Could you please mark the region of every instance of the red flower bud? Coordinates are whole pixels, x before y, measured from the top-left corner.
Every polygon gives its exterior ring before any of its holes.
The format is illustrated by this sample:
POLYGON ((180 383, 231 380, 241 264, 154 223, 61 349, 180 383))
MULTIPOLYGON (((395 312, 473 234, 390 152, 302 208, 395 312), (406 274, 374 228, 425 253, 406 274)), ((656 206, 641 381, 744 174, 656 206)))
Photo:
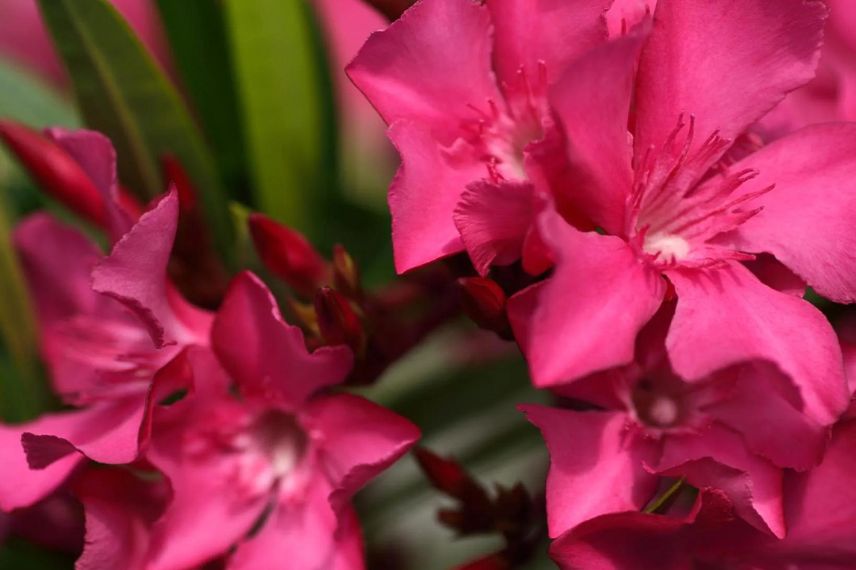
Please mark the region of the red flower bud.
POLYGON ((315 308, 318 326, 322 336, 329 345, 346 345, 350 347, 358 354, 363 353, 365 342, 365 335, 361 321, 347 299, 341 294, 329 287, 322 287, 317 292, 315 298, 315 308))
POLYGON ((78 163, 67 153, 56 144, 30 128, 10 121, 0 121, 0 137, 47 194, 54 198, 84 219, 100 227, 106 227, 108 217, 104 199, 92 181, 78 163))
POLYGON ((180 207, 182 211, 189 211, 194 210, 197 202, 197 193, 194 185, 183 166, 175 156, 171 155, 166 155, 161 158, 165 178, 168 183, 174 184, 178 194, 180 207))
POLYGON ((458 278, 461 294, 461 300, 464 311, 476 324, 482 328, 496 332, 505 337, 510 334, 510 328, 506 312, 506 295, 500 286, 493 280, 481 277, 458 278))
POLYGON ((256 213, 249 216, 249 228, 256 250, 265 266, 273 273, 288 284, 298 293, 306 297, 311 297, 317 288, 326 281, 328 273, 327 263, 302 234, 275 221, 264 215, 256 213))

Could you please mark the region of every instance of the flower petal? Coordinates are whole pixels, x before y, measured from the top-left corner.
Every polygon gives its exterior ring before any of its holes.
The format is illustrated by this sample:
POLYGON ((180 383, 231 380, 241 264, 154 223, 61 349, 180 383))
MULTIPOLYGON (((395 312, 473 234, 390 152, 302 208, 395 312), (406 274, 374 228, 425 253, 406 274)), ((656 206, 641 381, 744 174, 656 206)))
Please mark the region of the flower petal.
POLYGON ((328 478, 334 487, 331 503, 338 509, 361 487, 400 458, 420 437, 419 429, 408 420, 363 398, 345 394, 317 398, 309 404, 306 413, 307 428, 322 434, 322 461, 328 478))
POLYGON ((562 200, 572 203, 597 224, 613 235, 622 235, 625 230, 625 202, 632 185, 631 154, 632 150, 628 128, 630 105, 635 67, 645 36, 644 30, 599 46, 573 62, 551 91, 550 99, 565 132, 569 165, 558 189, 562 200))
POLYGON ((548 447, 551 463, 547 483, 548 524, 551 537, 555 537, 589 519, 607 513, 641 509, 651 498, 656 491, 658 478, 645 471, 643 464, 654 460, 657 448, 655 443, 626 429, 628 418, 624 413, 610 412, 577 412, 532 405, 520 406, 530 421, 540 429, 548 447))
POLYGON ((521 70, 527 75, 530 81, 539 77, 542 65, 549 83, 555 80, 573 58, 606 39, 607 34, 604 14, 611 4, 611 0, 487 0, 486 5, 491 14, 494 27, 495 46, 494 63, 500 85, 509 85, 517 83, 521 70))
POLYGON ((276 301, 265 285, 253 274, 245 271, 233 280, 215 320, 212 331, 212 346, 223 366, 234 379, 244 396, 275 400, 291 409, 299 409, 307 398, 319 389, 343 381, 349 372, 353 361, 351 350, 344 346, 323 347, 311 353, 307 350, 302 332, 298 327, 287 324, 281 317, 276 301))
POLYGON ((539 387, 551 386, 582 377, 593 372, 629 363, 633 357, 635 340, 638 332, 657 310, 665 292, 665 282, 641 263, 625 242, 616 237, 581 232, 570 226, 554 212, 547 211, 539 221, 542 237, 555 251, 556 271, 546 282, 517 294, 509 300, 509 315, 517 338, 527 357, 534 384, 539 387))
POLYGON ((347 70, 349 77, 368 98, 389 125, 403 119, 421 124, 444 143, 450 143, 460 135, 460 121, 478 119, 475 109, 489 110, 488 101, 502 101, 494 80, 491 63, 492 42, 490 17, 486 8, 468 0, 426 0, 418 3, 408 10, 386 30, 372 34, 347 70))
POLYGON ((702 378, 717 370, 739 362, 754 359, 767 360, 777 365, 798 387, 803 404, 803 411, 815 422, 825 426, 833 423, 846 406, 849 398, 843 372, 841 351, 832 328, 821 313, 805 301, 769 288, 761 283, 742 265, 735 263, 712 272, 669 270, 668 275, 678 294, 677 310, 667 339, 667 348, 675 371, 689 381, 702 378))
POLYGON ((774 189, 751 201, 749 208, 763 208, 734 232, 735 244, 745 251, 772 254, 822 295, 838 302, 856 302, 856 234, 852 231, 856 224, 856 124, 842 123, 809 127, 766 146, 732 167, 737 171, 748 169, 757 170, 760 174, 740 188, 740 193, 750 193, 774 185, 774 189))
POLYGON ((470 184, 461 196, 461 200, 454 212, 454 222, 466 247, 475 268, 482 275, 486 275, 492 264, 509 265, 521 257, 524 241, 534 220, 536 208, 534 189, 530 183, 507 181, 495 183, 484 180, 470 184))
POLYGON ((660 148, 677 124, 680 115, 695 117, 695 133, 693 148, 698 149, 710 135, 717 131, 723 139, 733 140, 784 98, 785 94, 812 79, 818 59, 826 10, 823 2, 798 0, 658 0, 653 30, 642 53, 637 83, 636 156, 643 157, 649 147, 660 148))

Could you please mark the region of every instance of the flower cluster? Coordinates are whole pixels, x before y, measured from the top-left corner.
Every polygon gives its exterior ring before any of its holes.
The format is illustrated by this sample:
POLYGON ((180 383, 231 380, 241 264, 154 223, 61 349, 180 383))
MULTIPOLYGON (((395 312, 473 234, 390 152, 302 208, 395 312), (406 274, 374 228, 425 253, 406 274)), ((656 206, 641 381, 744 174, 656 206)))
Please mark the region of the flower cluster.
MULTIPOLYGON (((394 265, 401 278, 384 289, 365 289, 356 262, 341 244, 325 259, 302 234, 262 213, 234 214, 249 261, 234 262, 206 224, 203 194, 174 155, 161 155, 166 191, 148 204, 120 183, 113 142, 93 130, 47 129, 43 135, 13 121, 0 120, 0 137, 45 193, 79 223, 44 212, 31 213, 16 226, 11 239, 37 316, 39 350, 57 402, 53 410, 22 424, 0 424, 0 516, 0 538, 13 517, 42 520, 55 502, 73 495, 86 516, 78 569, 179 570, 191 568, 361 570, 367 563, 354 494, 409 451, 421 436, 415 423, 349 389, 370 384, 433 330, 463 312, 479 326, 520 347, 532 382, 551 404, 520 404, 519 411, 540 431, 551 459, 543 494, 518 485, 487 488, 454 460, 417 447, 415 459, 431 484, 456 502, 438 517, 458 534, 501 534, 506 546, 459 569, 519 568, 549 538, 551 559, 566 570, 846 570, 856 566, 856 321, 844 306, 856 302, 856 121, 856 33, 856 12, 847 0, 422 0, 374 3, 396 20, 370 37, 343 71, 377 110, 402 161, 389 189, 394 265)), ((382 143, 375 136, 354 154, 366 161, 382 143)))
MULTIPOLYGON (((563 568, 689 568, 701 563, 751 568, 850 568, 856 561, 851 487, 853 424, 844 417, 851 398, 840 340, 824 315, 802 297, 807 287, 838 304, 856 301, 856 123, 810 124, 808 104, 819 59, 828 9, 814 0, 519 1, 421 0, 384 31, 372 36, 347 71, 382 116, 403 162, 389 192, 396 265, 401 272, 465 250, 481 277, 497 276, 495 299, 508 292, 507 319, 527 360, 534 385, 563 397, 564 409, 523 405, 527 417, 543 432, 552 460, 547 486, 547 509, 553 556, 563 568), (524 277, 506 283, 509 269, 524 277)), ((825 117, 847 115, 851 61, 842 52, 852 26, 845 7, 840 9, 822 67, 844 85, 834 100, 826 90, 825 117)))

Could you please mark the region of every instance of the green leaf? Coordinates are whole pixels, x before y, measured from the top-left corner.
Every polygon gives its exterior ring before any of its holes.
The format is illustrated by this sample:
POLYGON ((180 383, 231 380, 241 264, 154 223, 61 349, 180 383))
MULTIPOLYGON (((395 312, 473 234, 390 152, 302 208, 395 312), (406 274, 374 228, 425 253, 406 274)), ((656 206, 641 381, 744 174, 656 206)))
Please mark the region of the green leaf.
POLYGON ((80 119, 71 102, 63 98, 49 86, 34 76, 0 59, 0 117, 11 119, 39 128, 54 126, 76 127, 80 125, 80 119))
POLYGON ((335 108, 326 56, 314 13, 306 0, 223 0, 243 115, 245 135, 258 206, 267 213, 315 238, 330 229, 312 222, 336 193, 337 173, 335 108))
POLYGON ((183 164, 199 191, 210 227, 222 252, 227 252, 231 242, 227 203, 217 170, 201 135, 176 91, 112 5, 105 0, 38 0, 41 11, 72 79, 75 93, 86 124, 110 137, 117 149, 121 179, 142 197, 151 198, 163 192, 165 188, 161 172, 161 158, 171 153, 183 164))
POLYGON ((40 372, 37 337, 33 311, 28 296, 24 280, 11 241, 10 226, 4 200, 0 199, 0 341, 9 357, 0 370, 0 415, 5 421, 18 422, 34 418, 48 406, 49 399, 46 387, 40 372))
POLYGON ((226 31, 222 5, 215 0, 158 0, 157 4, 169 39, 172 55, 181 75, 181 79, 214 152, 222 175, 232 196, 245 201, 250 199, 248 184, 246 179, 244 149, 239 107, 226 31))

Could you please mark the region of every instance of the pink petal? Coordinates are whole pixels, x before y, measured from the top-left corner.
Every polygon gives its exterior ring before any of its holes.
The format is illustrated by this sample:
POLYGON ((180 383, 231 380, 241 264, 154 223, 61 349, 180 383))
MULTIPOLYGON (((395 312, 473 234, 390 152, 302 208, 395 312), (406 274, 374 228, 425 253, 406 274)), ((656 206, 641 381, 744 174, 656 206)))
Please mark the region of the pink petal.
POLYGON ((175 319, 167 297, 167 267, 175 236, 178 219, 178 194, 173 190, 163 198, 136 223, 133 227, 114 247, 110 255, 99 264, 92 273, 94 290, 114 298, 124 304, 138 316, 148 329, 154 343, 159 348, 173 340, 177 332, 175 319))
POLYGON ((677 124, 680 115, 695 117, 695 134, 693 148, 697 149, 716 130, 722 138, 733 140, 784 98, 785 94, 810 80, 813 76, 819 53, 826 10, 822 3, 799 0, 746 0, 738 2, 722 0, 658 0, 653 31, 641 57, 637 90, 636 156, 642 157, 651 145, 659 149, 677 124))
POLYGON ((339 526, 337 533, 337 544, 334 554, 334 558, 330 565, 330 570, 361 570, 365 569, 363 540, 358 518, 355 510, 352 508, 340 515, 339 526))
POLYGON ((656 4, 656 0, 615 0, 606 15, 607 24, 610 38, 616 38, 624 35, 635 26, 642 22, 648 14, 653 14, 656 4))
POLYGON ((518 82, 520 71, 524 72, 530 82, 546 71, 548 81, 554 81, 573 58, 606 39, 606 24, 604 15, 612 0, 488 0, 486 4, 491 14, 494 27, 495 46, 494 63, 500 84, 512 85, 518 82))
POLYGON ((781 467, 806 470, 816 465, 822 458, 828 438, 828 427, 817 424, 799 410, 799 395, 789 378, 772 365, 764 362, 754 362, 739 367, 729 374, 736 374, 738 378, 731 397, 706 407, 705 411, 741 435, 749 450, 781 467))
POLYGON ((548 525, 551 538, 555 537, 588 519, 608 513, 642 508, 651 498, 656 490, 658 478, 643 470, 643 464, 652 462, 658 449, 652 440, 647 440, 627 429, 628 418, 625 414, 614 412, 575 412, 533 405, 527 405, 520 408, 531 422, 541 430, 550 454, 551 464, 547 482, 548 525))
POLYGON ((636 335, 659 307, 665 288, 664 281, 640 262, 624 241, 616 237, 581 232, 568 225, 556 213, 547 211, 539 221, 542 237, 554 250, 556 261, 555 273, 543 285, 525 290, 509 300, 509 314, 515 334, 527 357, 535 386, 544 387, 579 378, 593 372, 629 363, 633 358, 636 335))
POLYGON ((524 241, 535 217, 535 206, 534 189, 530 183, 507 181, 495 183, 484 180, 470 184, 461 196, 461 200, 454 212, 454 221, 476 269, 482 275, 486 275, 491 265, 509 265, 521 257, 524 241))
POLYGON ((740 436, 714 423, 710 428, 698 434, 688 435, 672 435, 664 440, 663 453, 656 467, 657 472, 666 475, 686 477, 688 483, 697 488, 711 488, 723 490, 733 504, 738 515, 754 526, 764 531, 768 530, 779 538, 785 536, 785 523, 782 502, 782 470, 762 458, 749 453, 740 436))
POLYGON ((78 162, 97 188, 107 211, 107 224, 111 239, 115 242, 132 228, 132 219, 119 205, 120 200, 117 175, 116 154, 114 147, 107 137, 95 131, 81 130, 72 131, 55 128, 47 131, 48 136, 52 139, 78 162))
POLYGON ((121 568, 125 570, 144 570, 150 543, 150 527, 160 512, 165 499, 163 485, 159 483, 144 481, 128 471, 115 469, 89 469, 75 485, 75 490, 85 509, 86 531, 84 550, 76 565, 76 570, 101 570, 105 568, 121 568))
MULTIPOLYGON (((32 430, 40 430, 43 425, 49 425, 54 420, 54 416, 44 416, 33 422, 14 426, 0 425, 0 463, 3 467, 3 474, 0 478, 0 511, 7 511, 32 505, 46 497, 64 482, 81 461, 82 456, 74 451, 44 469, 34 470, 30 468, 21 441, 23 433, 32 430)), ((70 412, 75 414, 80 412, 70 412)))
POLYGON ((774 363, 789 376, 799 389, 804 411, 813 421, 823 425, 831 425, 847 405, 848 397, 842 368, 840 348, 830 325, 819 311, 803 300, 771 289, 762 284, 743 266, 736 263, 715 271, 671 271, 667 273, 678 293, 677 309, 667 340, 667 346, 675 372, 689 380, 701 379, 718 369, 746 360, 765 359, 774 363))
POLYGON ((48 415, 25 431, 21 438, 29 464, 35 468, 43 468, 77 450, 96 462, 111 464, 125 464, 133 462, 139 454, 140 427, 143 422, 146 404, 145 392, 110 401, 98 402, 83 410, 48 415))
POLYGON ((743 262, 755 275, 764 284, 774 289, 799 297, 803 297, 805 293, 806 285, 805 281, 795 274, 793 272, 771 255, 762 253, 756 256, 756 259, 743 262))
POLYGON ((852 230, 856 222, 856 125, 843 123, 810 127, 778 140, 756 152, 734 166, 735 170, 754 169, 761 173, 739 190, 748 193, 774 185, 774 189, 751 202, 750 208, 763 207, 761 211, 742 225, 736 232, 736 244, 745 251, 770 253, 796 273, 822 295, 838 302, 856 302, 856 235, 852 230))
POLYGON ((460 122, 479 117, 472 107, 488 111, 488 100, 502 101, 493 78, 491 64, 492 39, 490 18, 487 9, 468 0, 428 0, 417 3, 384 31, 372 34, 347 70, 349 77, 368 98, 388 124, 403 120, 419 123, 445 143, 450 143, 460 135, 460 122))
POLYGON ((329 568, 336 558, 336 535, 338 520, 327 500, 330 489, 322 478, 316 478, 300 498, 289 502, 283 501, 274 507, 258 534, 239 545, 228 566, 230 570, 252 570, 276 568, 282 565, 284 553, 288 553, 288 566, 290 570, 312 570, 329 568))
POLYGON ((625 200, 633 182, 631 166, 631 147, 628 124, 634 74, 637 60, 646 33, 640 32, 599 46, 573 62, 551 92, 550 99, 566 134, 569 166, 558 190, 564 200, 571 202, 598 225, 615 235, 622 235, 625 230, 625 200))
POLYGON ((307 398, 319 389, 344 381, 354 361, 351 352, 346 346, 323 347, 311 353, 307 350, 301 330, 284 322, 273 296, 264 284, 253 274, 244 271, 235 278, 216 317, 212 331, 212 345, 223 366, 234 379, 244 396, 275 400, 292 409, 299 409, 307 398))
POLYGON ((396 270, 401 273, 445 256, 464 250, 453 216, 462 194, 468 184, 485 176, 487 172, 483 165, 472 161, 453 160, 448 154, 425 129, 409 123, 402 122, 394 125, 387 132, 402 157, 402 163, 391 185, 388 198, 392 219, 392 237, 394 249, 396 270))
POLYGON ((332 501, 335 507, 339 507, 365 484, 400 458, 420 437, 419 429, 408 420, 363 398, 346 394, 318 398, 309 403, 306 413, 307 429, 321 433, 322 464, 328 478, 334 486, 332 501))

